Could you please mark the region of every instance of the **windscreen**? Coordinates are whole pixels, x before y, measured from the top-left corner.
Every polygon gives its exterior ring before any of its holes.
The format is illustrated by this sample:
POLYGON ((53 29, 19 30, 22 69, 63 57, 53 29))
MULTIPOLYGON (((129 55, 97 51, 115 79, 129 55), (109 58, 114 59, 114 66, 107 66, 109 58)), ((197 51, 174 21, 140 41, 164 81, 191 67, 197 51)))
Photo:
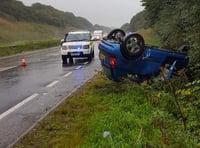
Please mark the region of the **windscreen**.
POLYGON ((65 39, 66 42, 81 41, 90 41, 90 34, 88 33, 79 33, 75 34, 68 34, 65 39))

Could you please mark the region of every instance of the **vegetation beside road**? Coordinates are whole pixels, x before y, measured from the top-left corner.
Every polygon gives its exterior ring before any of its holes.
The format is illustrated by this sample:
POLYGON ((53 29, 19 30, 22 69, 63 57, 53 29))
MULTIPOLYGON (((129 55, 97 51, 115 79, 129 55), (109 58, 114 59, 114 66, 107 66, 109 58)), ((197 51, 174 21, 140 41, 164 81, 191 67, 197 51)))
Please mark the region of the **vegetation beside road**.
POLYGON ((153 29, 149 28, 147 29, 139 29, 137 32, 143 36, 145 41, 145 44, 148 45, 161 47, 161 44, 159 36, 157 35, 153 29))
POLYGON ((76 28, 71 27, 61 28, 56 27, 45 24, 41 24, 22 22, 13 22, 0 18, 0 33, 1 31, 0 40, 0 57, 2 56, 6 56, 23 52, 29 51, 56 46, 60 45, 60 40, 64 35, 64 34, 70 30, 74 30, 76 28))
POLYGON ((5 44, 1 46, 0 47, 0 57, 2 56, 6 56, 20 53, 30 51, 36 50, 40 49, 45 48, 56 46, 58 46, 60 42, 60 40, 58 39, 48 39, 50 40, 45 40, 31 41, 15 42, 14 42, 11 44, 5 44))
POLYGON ((200 41, 199 43, 200 32, 198 31, 200 27, 200 19, 199 15, 200 13, 199 0, 193 0, 190 1, 186 0, 175 0, 177 1, 169 0, 164 1, 154 0, 142 0, 141 2, 145 9, 141 12, 134 16, 133 17, 130 22, 130 26, 135 30, 138 30, 142 28, 146 29, 150 28, 154 30, 154 31, 159 37, 162 47, 172 49, 178 49, 181 45, 185 45, 185 44, 190 46, 189 54, 190 58, 190 67, 191 71, 190 72, 193 79, 199 78, 200 76, 200 41))
POLYGON ((200 81, 193 81, 195 82, 184 85, 177 85, 182 83, 183 79, 179 78, 168 81, 157 82, 150 85, 144 83, 140 85, 129 80, 125 80, 122 82, 118 83, 108 80, 101 72, 90 81, 89 81, 62 104, 57 109, 52 112, 31 131, 18 142, 14 147, 20 148, 37 147, 180 147, 187 148, 198 147, 199 143, 199 126, 200 121, 199 116, 198 101, 200 88, 199 87, 200 81))

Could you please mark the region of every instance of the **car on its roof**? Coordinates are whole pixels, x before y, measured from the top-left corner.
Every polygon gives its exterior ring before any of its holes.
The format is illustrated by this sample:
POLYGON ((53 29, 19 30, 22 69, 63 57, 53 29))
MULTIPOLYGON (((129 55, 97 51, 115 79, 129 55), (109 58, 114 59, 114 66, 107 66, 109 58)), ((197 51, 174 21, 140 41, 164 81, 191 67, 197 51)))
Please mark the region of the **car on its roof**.
POLYGON ((61 40, 61 53, 63 64, 67 64, 69 58, 69 62, 72 63, 73 63, 73 58, 75 58, 86 57, 90 62, 94 56, 94 46, 93 42, 91 38, 92 37, 90 32, 88 31, 75 31, 73 32, 68 32, 65 36, 63 40, 61 40))
POLYGON ((162 49, 154 46, 149 46, 145 45, 143 37, 139 34, 135 32, 126 34, 123 30, 119 29, 114 29, 108 34, 107 38, 104 38, 99 44, 99 56, 101 64, 105 73, 107 77, 115 81, 120 81, 121 79, 130 75, 135 78, 140 79, 146 79, 152 76, 158 75, 161 71, 161 67, 166 67, 167 64, 170 68, 166 78, 166 79, 170 77, 171 73, 182 69, 188 65, 189 59, 187 52, 189 48, 187 45, 182 45, 178 51, 174 51, 166 49, 162 49))

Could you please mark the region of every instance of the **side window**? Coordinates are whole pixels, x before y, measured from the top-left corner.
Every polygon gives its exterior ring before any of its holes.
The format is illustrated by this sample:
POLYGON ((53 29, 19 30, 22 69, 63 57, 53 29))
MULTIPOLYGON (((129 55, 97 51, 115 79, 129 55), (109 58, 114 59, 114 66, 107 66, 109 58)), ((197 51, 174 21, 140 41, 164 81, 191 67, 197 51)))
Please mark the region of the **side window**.
POLYGON ((65 34, 64 40, 66 43, 66 41, 68 34, 69 33, 65 34))
POLYGON ((92 37, 92 36, 90 33, 89 35, 90 41, 92 37))

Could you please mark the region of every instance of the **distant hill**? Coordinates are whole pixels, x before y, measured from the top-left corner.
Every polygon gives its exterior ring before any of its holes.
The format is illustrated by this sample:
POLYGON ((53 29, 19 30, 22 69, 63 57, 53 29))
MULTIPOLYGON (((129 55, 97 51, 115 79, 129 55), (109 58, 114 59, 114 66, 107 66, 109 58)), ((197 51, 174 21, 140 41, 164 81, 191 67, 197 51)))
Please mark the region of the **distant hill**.
POLYGON ((103 32, 108 33, 112 30, 111 28, 104 26, 100 26, 102 25, 95 24, 94 26, 94 30, 103 30, 103 32))
POLYGON ((14 0, 1 0, 0 3, 0 17, 4 18, 10 21, 16 21, 31 22, 45 24, 52 25, 57 27, 61 27, 70 26, 76 28, 83 29, 94 30, 93 25, 92 23, 91 23, 87 20, 81 17, 76 17, 73 13, 60 11, 50 6, 45 5, 38 3, 34 4, 30 7, 25 6, 22 2, 14 0))
POLYGON ((21 1, 13 0, 0 0, 0 43, 5 43, 18 41, 29 40, 36 40, 54 38, 62 38, 65 33, 69 31, 76 30, 88 30, 92 32, 95 30, 104 30, 104 32, 109 32, 110 28, 104 26, 98 25, 94 25, 86 19, 82 17, 76 16, 70 12, 64 12, 56 9, 51 6, 45 5, 38 3, 36 3, 31 6, 25 6, 21 1))

